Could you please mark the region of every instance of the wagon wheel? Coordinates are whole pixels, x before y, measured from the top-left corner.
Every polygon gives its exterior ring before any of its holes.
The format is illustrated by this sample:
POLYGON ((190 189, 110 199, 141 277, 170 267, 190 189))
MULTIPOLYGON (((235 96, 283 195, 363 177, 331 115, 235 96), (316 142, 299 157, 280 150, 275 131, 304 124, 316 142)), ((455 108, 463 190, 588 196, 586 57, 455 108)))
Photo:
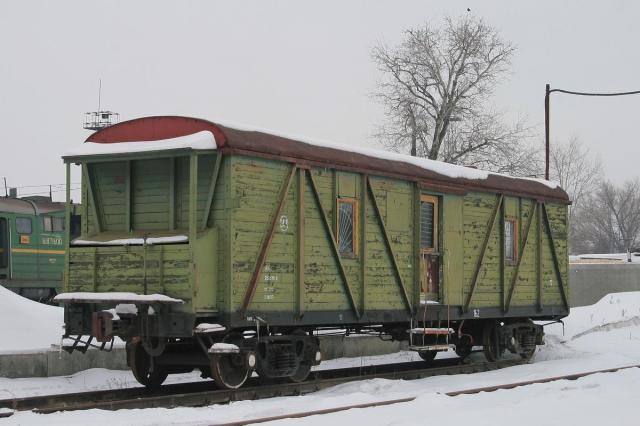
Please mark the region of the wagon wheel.
POLYGON ((534 346, 534 347, 528 350, 525 350, 519 353, 520 357, 525 360, 530 360, 533 356, 536 350, 536 346, 534 346))
MULTIPOLYGON (((245 382, 249 375, 250 369, 246 364, 244 356, 240 353, 224 353, 220 354, 212 354, 210 363, 211 369, 211 374, 218 387, 225 389, 239 389, 245 382)), ((240 347, 244 339, 241 334, 235 333, 230 333, 222 339, 224 343, 234 344, 240 347)))
POLYGON ((432 362, 433 362, 436 356, 438 351, 432 350, 427 350, 425 351, 419 351, 418 353, 421 358, 426 362, 430 364, 432 362))
MULTIPOLYGON (((310 373, 311 369, 311 364, 310 360, 301 359, 296 370, 289 378, 293 382, 297 383, 302 382, 307 379, 310 373)), ((295 350, 298 358, 304 357, 304 344, 301 342, 297 342, 295 350)), ((305 335, 307 334, 304 330, 298 329, 290 333, 293 335, 305 335)))
POLYGON ((470 355, 472 351, 472 345, 462 344, 460 345, 456 345, 455 351, 456 355, 463 359, 470 355))
POLYGON ((127 344, 127 351, 128 363, 134 376, 139 383, 149 388, 157 388, 164 382, 168 375, 168 372, 164 369, 154 365, 152 358, 145 350, 140 342, 131 343, 133 342, 127 344))
POLYGON ((498 324, 494 321, 488 321, 484 323, 483 332, 483 349, 485 357, 489 362, 495 362, 501 359, 503 355, 505 348, 501 345, 497 336, 498 334, 498 324))
MULTIPOLYGON (((520 342, 521 346, 522 350, 518 353, 523 360, 528 360, 532 358, 535 352, 537 347, 535 343, 535 337, 527 336, 525 342, 520 342), (527 344, 529 347, 528 349, 526 348, 527 344)), ((533 326, 533 321, 529 319, 527 322, 533 326)))

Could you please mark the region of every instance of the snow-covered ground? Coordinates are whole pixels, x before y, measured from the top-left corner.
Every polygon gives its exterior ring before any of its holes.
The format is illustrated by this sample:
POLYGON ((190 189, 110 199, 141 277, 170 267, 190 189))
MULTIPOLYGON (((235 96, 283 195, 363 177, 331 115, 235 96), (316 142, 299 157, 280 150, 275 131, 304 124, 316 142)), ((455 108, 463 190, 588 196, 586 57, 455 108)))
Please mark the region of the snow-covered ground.
MULTIPOLYGON (((569 256, 570 263, 628 263, 629 257, 627 253, 611 253, 607 254, 589 254, 573 255, 569 256)), ((640 254, 633 252, 631 255, 631 263, 640 263, 640 254)))
MULTIPOLYGON (((232 403, 228 405, 197 408, 124 410, 113 412, 98 410, 50 414, 18 413, 2 422, 8 424, 25 424, 68 425, 72 424, 111 425, 190 425, 211 424, 383 400, 416 396, 413 402, 375 408, 359 409, 301 419, 281 420, 279 424, 340 425, 344 424, 399 425, 454 423, 481 425, 556 425, 577 424, 583 426, 607 424, 618 425, 640 425, 634 406, 640 399, 640 369, 629 369, 614 373, 599 374, 572 381, 561 381, 487 393, 449 397, 443 392, 486 386, 640 363, 640 292, 610 294, 595 305, 573 309, 563 332, 561 324, 547 326, 547 344, 540 348, 531 364, 478 374, 436 377, 412 381, 376 379, 345 384, 309 395, 232 403)), ((57 392, 79 391, 128 386, 134 382, 129 372, 101 370, 90 370, 70 377, 21 379, 0 379, 1 397, 57 392)), ((325 363, 325 368, 381 362, 414 360, 415 354, 400 353, 389 356, 335 360, 325 363)), ((197 374, 176 376, 173 381, 195 380, 197 374)))
POLYGON ((11 352, 26 352, 51 349, 51 345, 60 344, 60 338, 63 333, 63 309, 58 307, 45 305, 22 297, 0 285, 0 322, 1 326, 0 337, 0 352, 4 353, 11 352))

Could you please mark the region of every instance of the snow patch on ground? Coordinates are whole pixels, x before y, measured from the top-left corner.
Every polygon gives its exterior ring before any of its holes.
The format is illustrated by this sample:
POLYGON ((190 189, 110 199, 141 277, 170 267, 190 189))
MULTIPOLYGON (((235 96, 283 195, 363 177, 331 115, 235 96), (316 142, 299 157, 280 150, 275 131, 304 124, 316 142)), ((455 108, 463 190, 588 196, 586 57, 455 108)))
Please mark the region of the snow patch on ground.
POLYGON ((29 300, 5 288, 0 285, 0 321, 1 327, 0 352, 4 353, 11 352, 30 352, 50 349, 52 345, 59 345, 61 337, 64 332, 63 325, 63 309, 58 307, 43 304, 29 300))
MULTIPOLYGON (((407 425, 430 424, 450 424, 455 416, 480 426, 513 425, 516 418, 519 425, 528 426, 579 424, 583 426, 594 426, 603 424, 638 425, 635 409, 640 391, 640 369, 629 369, 614 373, 599 374, 572 381, 560 381, 486 393, 448 397, 445 392, 542 378, 640 363, 640 327, 635 319, 640 308, 640 292, 609 294, 595 305, 573 309, 566 321, 564 335, 560 324, 547 326, 546 346, 540 347, 531 364, 472 375, 440 376, 411 381, 377 379, 348 383, 303 396, 234 402, 230 404, 196 408, 121 410, 114 412, 96 410, 40 415, 32 413, 18 413, 3 422, 7 424, 80 425, 195 425, 227 422, 406 397, 416 397, 416 401, 383 407, 350 410, 334 414, 274 422, 278 424, 324 425, 328 424, 407 425)), ((0 379, 0 387, 6 395, 19 395, 45 393, 54 389, 65 392, 129 386, 135 383, 130 373, 104 370, 90 370, 73 376, 44 379, 0 379)), ((415 353, 402 352, 388 356, 353 358, 324 362, 320 368, 332 368, 365 365, 375 362, 408 361, 417 359, 415 353)), ((198 380, 197 373, 169 377, 171 382, 198 380)), ((472 360, 482 360, 482 354, 473 353, 472 360)), ((453 356, 447 352, 438 356, 453 356)))
POLYGON ((570 263, 616 263, 614 264, 623 263, 640 263, 640 254, 636 253, 631 253, 631 262, 628 262, 628 253, 608 253, 606 254, 587 254, 573 255, 569 256, 570 263))

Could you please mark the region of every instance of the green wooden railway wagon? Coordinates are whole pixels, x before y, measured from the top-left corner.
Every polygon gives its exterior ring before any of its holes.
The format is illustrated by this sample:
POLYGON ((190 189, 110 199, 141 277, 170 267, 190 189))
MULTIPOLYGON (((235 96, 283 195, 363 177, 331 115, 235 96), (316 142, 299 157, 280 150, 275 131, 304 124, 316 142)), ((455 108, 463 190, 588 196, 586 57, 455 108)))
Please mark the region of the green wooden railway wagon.
POLYGON ((326 328, 384 335, 406 341, 428 362, 441 350, 454 349, 461 356, 467 356, 473 346, 484 346, 487 359, 496 360, 507 350, 528 358, 542 341, 543 329, 532 320, 556 320, 568 315, 567 195, 562 189, 546 181, 517 178, 392 153, 297 140, 260 132, 234 129, 200 119, 181 117, 147 117, 118 124, 92 134, 82 147, 64 157, 68 169, 73 162, 82 166, 83 227, 81 236, 68 242, 64 293, 56 298, 65 304, 66 337, 73 339, 67 349, 84 348, 96 340, 103 347, 117 335, 127 341, 129 364, 140 383, 157 386, 171 373, 199 369, 223 387, 240 387, 253 369, 265 377, 306 378, 312 365, 320 362, 316 331, 326 328))
POLYGON ((33 300, 48 302, 61 291, 65 249, 63 244, 64 230, 65 203, 51 202, 47 197, 30 197, 22 198, 0 197, 0 285, 33 300))

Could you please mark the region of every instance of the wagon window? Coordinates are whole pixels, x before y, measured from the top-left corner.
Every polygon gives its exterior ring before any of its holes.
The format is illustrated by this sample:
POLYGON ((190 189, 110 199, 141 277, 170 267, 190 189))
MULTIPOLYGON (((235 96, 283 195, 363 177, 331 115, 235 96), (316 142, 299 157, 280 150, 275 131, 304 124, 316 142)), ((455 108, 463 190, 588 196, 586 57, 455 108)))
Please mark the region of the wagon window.
POLYGON ((420 243, 422 251, 434 251, 437 247, 437 198, 432 196, 422 196, 420 204, 420 243))
POLYGON ((64 218, 60 217, 56 217, 52 218, 52 226, 53 232, 60 232, 64 231, 64 218))
POLYGON ((16 230, 18 234, 31 234, 32 232, 32 223, 30 218, 16 218, 15 220, 16 226, 16 230))
POLYGON ((337 219, 338 224, 337 235, 337 242, 340 254, 350 256, 355 256, 357 241, 357 229, 356 225, 357 209, 357 200, 348 198, 339 198, 337 201, 337 219))
POLYGON ((517 255, 516 236, 516 219, 505 219, 504 226, 504 246, 505 260, 512 262, 516 260, 517 255))

